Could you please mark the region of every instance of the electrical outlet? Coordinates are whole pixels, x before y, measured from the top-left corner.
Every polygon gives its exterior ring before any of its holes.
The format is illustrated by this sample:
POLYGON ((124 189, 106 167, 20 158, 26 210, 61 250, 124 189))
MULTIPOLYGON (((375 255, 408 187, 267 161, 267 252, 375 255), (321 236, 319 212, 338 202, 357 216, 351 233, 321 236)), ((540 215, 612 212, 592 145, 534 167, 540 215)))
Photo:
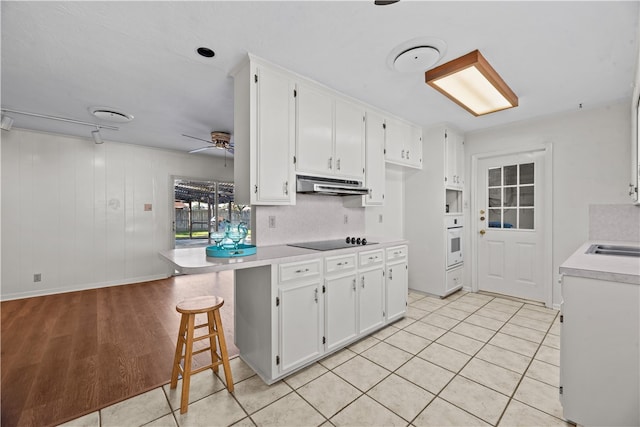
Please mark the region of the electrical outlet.
POLYGON ((42 277, 41 273, 37 273, 33 275, 33 281, 36 282, 41 282, 42 278, 42 277))
POLYGON ((269 228, 276 228, 276 217, 274 216, 270 216, 268 217, 269 223, 269 228))
POLYGON ((383 214, 379 214, 379 223, 383 223, 383 214))
POLYGON ((348 214, 345 214, 344 217, 344 224, 348 224, 349 222, 348 214))

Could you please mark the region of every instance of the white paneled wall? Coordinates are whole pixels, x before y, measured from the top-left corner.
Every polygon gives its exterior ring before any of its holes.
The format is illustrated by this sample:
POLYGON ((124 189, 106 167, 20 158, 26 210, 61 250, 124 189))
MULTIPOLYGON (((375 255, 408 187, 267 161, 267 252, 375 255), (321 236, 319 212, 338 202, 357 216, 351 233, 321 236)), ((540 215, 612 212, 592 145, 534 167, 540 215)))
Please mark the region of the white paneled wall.
POLYGON ((1 299, 10 299, 150 280, 168 276, 172 270, 158 257, 158 252, 170 248, 172 243, 173 176, 215 180, 233 180, 232 162, 225 168, 222 160, 208 156, 200 156, 133 145, 108 142, 96 146, 92 140, 13 129, 9 132, 3 131, 1 140, 2 238, 1 299), (33 282, 36 272, 42 275, 42 282, 33 282), (144 204, 152 204, 152 211, 144 211, 144 204))

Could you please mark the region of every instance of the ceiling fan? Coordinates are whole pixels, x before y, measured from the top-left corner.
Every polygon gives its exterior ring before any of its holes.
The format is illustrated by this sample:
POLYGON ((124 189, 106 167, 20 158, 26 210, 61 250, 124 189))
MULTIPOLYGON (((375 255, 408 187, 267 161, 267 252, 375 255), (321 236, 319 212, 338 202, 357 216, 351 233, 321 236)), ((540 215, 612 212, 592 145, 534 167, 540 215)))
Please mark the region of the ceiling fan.
POLYGON ((230 141, 231 136, 228 132, 211 131, 211 140, 207 140, 200 138, 184 134, 182 136, 201 141, 206 142, 211 145, 209 145, 202 147, 189 151, 190 154, 199 152, 211 149, 223 149, 227 151, 232 154, 234 153, 234 149, 233 145, 230 141))

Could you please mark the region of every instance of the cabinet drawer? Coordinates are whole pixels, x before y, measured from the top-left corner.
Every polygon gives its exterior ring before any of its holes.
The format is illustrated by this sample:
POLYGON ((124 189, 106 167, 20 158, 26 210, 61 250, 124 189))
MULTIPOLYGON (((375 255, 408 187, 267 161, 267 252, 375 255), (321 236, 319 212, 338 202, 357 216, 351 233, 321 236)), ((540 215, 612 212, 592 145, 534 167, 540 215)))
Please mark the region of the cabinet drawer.
POLYGON ((341 271, 346 271, 350 270, 355 269, 356 265, 356 254, 351 254, 349 255, 344 255, 340 256, 328 257, 325 260, 325 273, 331 273, 341 271))
POLYGON ((463 267, 455 269, 446 271, 446 292, 451 291, 463 285, 463 267))
POLYGON ((383 250, 375 250, 373 251, 367 251, 359 253, 359 263, 360 267, 365 267, 377 265, 383 263, 383 250))
POLYGON ((280 264, 279 267, 279 271, 280 283, 305 278, 316 276, 320 274, 320 259, 313 260, 294 263, 280 264))
POLYGON ((395 247, 391 247, 386 249, 386 255, 387 261, 397 260, 401 259, 406 258, 407 254, 407 246, 397 246, 395 247))

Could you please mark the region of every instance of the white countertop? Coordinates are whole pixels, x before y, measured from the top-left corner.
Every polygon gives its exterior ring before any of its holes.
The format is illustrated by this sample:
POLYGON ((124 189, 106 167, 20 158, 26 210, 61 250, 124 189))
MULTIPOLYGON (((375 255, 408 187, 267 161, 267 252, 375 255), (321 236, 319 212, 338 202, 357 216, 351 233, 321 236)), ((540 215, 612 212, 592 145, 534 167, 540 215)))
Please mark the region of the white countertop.
POLYGON ((590 246, 594 244, 629 246, 637 247, 640 246, 639 242, 623 242, 589 241, 584 244, 573 253, 559 268, 559 272, 564 275, 592 278, 602 280, 640 285, 640 258, 625 256, 619 256, 590 254, 586 253, 590 246))
POLYGON ((379 243, 327 251, 319 251, 283 245, 263 246, 258 246, 255 255, 229 258, 206 257, 206 247, 186 248, 176 249, 160 252, 160 256, 171 264, 178 271, 184 274, 196 274, 263 266, 283 262, 294 262, 317 257, 336 255, 368 250, 382 249, 398 245, 408 244, 408 240, 373 237, 367 240, 378 242, 379 243))

